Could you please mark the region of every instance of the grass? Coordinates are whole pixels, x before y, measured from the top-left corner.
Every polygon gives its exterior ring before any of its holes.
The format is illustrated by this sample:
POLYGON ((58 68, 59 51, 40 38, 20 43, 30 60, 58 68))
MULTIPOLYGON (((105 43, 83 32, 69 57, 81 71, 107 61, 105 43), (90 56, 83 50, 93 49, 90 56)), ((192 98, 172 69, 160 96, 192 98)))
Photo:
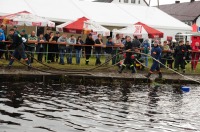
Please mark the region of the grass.
MULTIPOLYGON (((96 59, 94 56, 90 58, 90 60, 89 65, 85 65, 85 58, 81 58, 81 62, 80 65, 76 65, 75 62, 76 64, 76 59, 74 56, 72 62, 74 64, 66 64, 66 56, 65 59, 65 65, 61 65, 57 63, 59 62, 48 63, 44 62, 46 64, 50 66, 58 69, 75 70, 82 70, 94 68, 96 67, 95 64, 96 59)), ((189 74, 200 74, 200 66, 198 65, 196 70, 195 72, 191 71, 191 64, 187 64, 186 67, 186 73, 189 74)), ((108 70, 108 69, 113 70, 117 72, 118 68, 116 67, 112 67, 111 62, 111 60, 108 66, 107 67, 109 68, 105 69, 106 68, 102 68, 105 70, 101 70, 101 68, 100 67, 98 71, 103 72, 107 72, 108 70)), ((47 69, 47 67, 43 66, 44 65, 37 63, 35 60, 33 64, 31 65, 34 67, 35 67, 43 69, 47 69)), ((19 68, 23 68, 24 66, 16 61, 15 62, 13 65, 14 67, 19 68)), ((5 66, 8 64, 8 61, 4 60, 6 59, 1 59, 0 61, 0 65, 5 66)), ((165 73, 173 73, 173 72, 168 70, 164 68, 162 68, 162 71, 165 73)), ((101 62, 103 63, 105 62, 105 58, 103 55, 101 58, 101 62)), ((152 59, 149 59, 149 69, 152 63, 152 59)), ((145 72, 148 72, 148 69, 146 69, 145 72)), ((36 58, 37 58, 36 54, 35 57, 36 58)), ((104 67, 106 66, 102 66, 104 67)))

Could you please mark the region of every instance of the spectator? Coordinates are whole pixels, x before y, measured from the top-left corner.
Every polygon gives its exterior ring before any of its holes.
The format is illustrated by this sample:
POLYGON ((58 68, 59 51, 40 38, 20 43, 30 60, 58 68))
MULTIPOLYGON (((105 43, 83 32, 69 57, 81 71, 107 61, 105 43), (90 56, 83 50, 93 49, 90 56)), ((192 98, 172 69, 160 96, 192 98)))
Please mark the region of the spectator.
MULTIPOLYGON (((167 41, 164 41, 163 44, 163 46, 161 46, 162 51, 161 58, 161 63, 165 65, 166 65, 166 62, 168 58, 168 53, 170 50, 169 45, 167 45, 167 41)), ((162 65, 160 65, 160 68, 164 68, 164 66, 162 65)))
POLYGON ((67 60, 68 65, 69 64, 72 64, 72 58, 73 46, 69 46, 72 45, 76 44, 76 39, 74 35, 70 35, 72 36, 68 39, 68 43, 69 45, 67 49, 69 51, 66 53, 69 53, 67 60))
POLYGON ((17 26, 13 26, 14 32, 14 33, 18 33, 19 35, 19 32, 17 26))
POLYGON ((34 55, 35 51, 35 47, 38 41, 38 39, 34 30, 33 32, 32 30, 31 35, 30 34, 28 38, 27 51, 29 51, 29 52, 31 56, 32 57, 28 59, 31 60, 30 63, 33 63, 34 55))
POLYGON ((191 55, 189 51, 193 50, 192 49, 191 45, 190 45, 189 41, 186 41, 186 45, 185 46, 187 50, 186 61, 187 63, 185 64, 190 63, 191 57, 191 55))
POLYGON ((48 63, 53 62, 55 62, 54 57, 55 59, 54 47, 54 43, 56 43, 55 36, 54 38, 54 33, 52 32, 50 32, 50 37, 49 42, 53 43, 51 44, 49 44, 48 47, 48 57, 47 55, 48 59, 48 63))
POLYGON ((101 63, 100 59, 101 55, 101 47, 98 47, 103 45, 102 35, 101 34, 97 34, 99 35, 96 37, 98 37, 95 41, 95 46, 99 46, 97 47, 95 47, 96 58, 96 62, 95 65, 100 65, 101 63))
POLYGON ((12 53, 13 52, 9 50, 13 50, 15 49, 12 47, 13 39, 14 31, 15 33, 14 29, 10 29, 9 32, 8 36, 6 37, 6 41, 9 41, 10 43, 6 45, 8 50, 10 51, 6 52, 5 54, 6 60, 12 59, 11 58, 11 56, 7 53, 10 52, 11 55, 12 53))
POLYGON ((191 66, 193 71, 195 71, 198 63, 199 61, 200 55, 199 50, 200 52, 200 47, 199 42, 196 42, 194 46, 192 48, 192 59, 191 66))
POLYGON ((110 61, 109 61, 112 57, 112 47, 110 46, 114 46, 114 45, 113 41, 111 37, 109 37, 107 43, 106 44, 105 55, 106 53, 105 57, 106 55, 105 64, 107 64, 108 65, 110 61))
MULTIPOLYGON (((80 46, 75 46, 76 54, 76 64, 79 65, 80 63, 81 52, 82 50, 81 51, 82 47, 80 46)), ((77 45, 81 45, 85 43, 83 41, 80 35, 79 38, 78 36, 76 43, 77 41, 77 45)))
POLYGON ((140 41, 139 41, 137 36, 134 36, 134 40, 132 41, 133 49, 138 49, 142 46, 141 45, 140 41))
POLYGON ((5 46, 4 43, 1 42, 5 41, 6 38, 5 37, 4 30, 2 29, 0 29, 0 58, 3 58, 3 55, 4 51, 2 50, 5 50, 5 46))
POLYGON ((58 43, 59 43, 58 47, 60 55, 60 60, 59 64, 64 65, 64 58, 66 49, 67 39, 67 34, 65 33, 64 32, 60 38, 59 36, 58 43))
POLYGON ((36 50, 38 54, 38 59, 41 63, 42 62, 44 51, 45 53, 46 48, 46 44, 43 42, 46 42, 46 40, 43 34, 44 33, 40 33, 39 37, 38 38, 38 45, 36 46, 36 50))
MULTIPOLYGON (((149 54, 150 46, 149 40, 147 39, 141 44, 142 52, 142 53, 147 54, 149 54)), ((145 62, 145 66, 148 67, 148 56, 146 55, 142 55, 142 58, 145 62)))
POLYGON ((168 43, 170 52, 168 52, 168 58, 167 63, 169 68, 173 69, 173 67, 172 66, 174 61, 173 56, 173 51, 172 53, 173 49, 173 45, 172 42, 170 42, 168 43))
POLYGON ((185 66, 186 52, 187 50, 183 44, 184 44, 184 42, 183 40, 179 41, 179 45, 175 47, 174 53, 175 63, 174 67, 177 72, 179 69, 179 65, 180 65, 183 72, 184 74, 185 72, 185 66))
POLYGON ((118 34, 115 35, 117 36, 113 39, 114 45, 115 46, 117 46, 113 48, 113 52, 112 65, 113 65, 120 61, 120 58, 118 54, 120 48, 119 47, 123 45, 122 43, 121 36, 118 34))
POLYGON ((127 36, 124 36, 126 37, 122 39, 122 44, 125 45, 126 43, 127 36))
POLYGON ((91 55, 91 51, 92 47, 95 43, 92 37, 92 34, 89 34, 86 39, 85 44, 88 45, 92 45, 90 46, 85 46, 86 62, 86 65, 90 64, 89 63, 89 59, 91 55))
POLYGON ((51 28, 47 28, 46 33, 44 36, 47 42, 48 41, 49 42, 51 30, 51 28))
MULTIPOLYGON (((54 46, 54 50, 55 54, 56 62, 58 62, 59 54, 58 44, 54 44, 56 45, 52 45, 54 46)), ((54 36, 54 40, 57 42, 60 36, 60 32, 56 32, 56 35, 54 36)))

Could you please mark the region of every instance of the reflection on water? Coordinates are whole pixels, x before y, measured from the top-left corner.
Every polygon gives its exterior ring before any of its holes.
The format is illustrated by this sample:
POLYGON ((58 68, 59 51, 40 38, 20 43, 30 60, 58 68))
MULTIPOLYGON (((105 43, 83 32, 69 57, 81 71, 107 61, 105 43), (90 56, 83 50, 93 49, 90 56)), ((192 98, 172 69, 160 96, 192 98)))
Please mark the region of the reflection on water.
POLYGON ((74 132, 78 131, 97 132, 132 132, 136 131, 143 132, 145 131, 150 132, 157 132, 166 131, 164 132, 182 131, 187 132, 200 131, 200 119, 199 121, 200 109, 200 87, 192 86, 191 93, 183 94, 168 85, 164 86, 134 86, 121 88, 120 86, 110 87, 105 86, 97 87, 93 87, 78 85, 80 86, 61 84, 53 84, 45 86, 41 83, 25 83, 0 83, 0 132, 48 132, 74 132))

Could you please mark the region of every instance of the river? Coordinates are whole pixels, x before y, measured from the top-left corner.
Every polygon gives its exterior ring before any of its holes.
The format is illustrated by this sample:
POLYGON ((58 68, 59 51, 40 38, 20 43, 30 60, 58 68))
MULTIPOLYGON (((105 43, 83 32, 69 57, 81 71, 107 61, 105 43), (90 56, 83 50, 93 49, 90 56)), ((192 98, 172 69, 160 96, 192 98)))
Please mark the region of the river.
POLYGON ((200 87, 198 86, 191 85, 191 91, 188 93, 182 93, 177 90, 177 86, 167 85, 152 86, 140 85, 129 87, 112 86, 114 87, 102 86, 98 87, 90 86, 62 84, 53 84, 44 85, 41 83, 32 83, 22 82, 18 83, 4 82, 0 82, 0 132, 80 132, 84 131, 89 132, 177 132, 189 132, 200 131, 200 87))

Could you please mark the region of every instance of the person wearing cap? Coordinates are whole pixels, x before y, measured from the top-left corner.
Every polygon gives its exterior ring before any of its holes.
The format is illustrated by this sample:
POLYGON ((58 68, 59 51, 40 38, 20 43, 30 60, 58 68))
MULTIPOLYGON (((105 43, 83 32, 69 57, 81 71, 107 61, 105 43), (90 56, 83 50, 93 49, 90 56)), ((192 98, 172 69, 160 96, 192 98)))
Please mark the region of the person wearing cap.
POLYGON ((174 67, 175 71, 178 71, 179 70, 179 66, 181 66, 182 72, 185 73, 185 61, 187 53, 187 50, 185 46, 184 47, 184 42, 182 39, 180 42, 179 40, 179 45, 175 47, 174 54, 175 62, 174 67))
POLYGON ((148 79, 155 70, 158 71, 159 75, 159 78, 162 78, 162 74, 160 68, 159 62, 157 62, 160 60, 162 51, 159 45, 159 41, 157 40, 155 41, 154 42, 154 46, 151 51, 151 55, 154 59, 153 58, 153 63, 149 72, 147 76, 146 74, 146 76, 148 79), (155 58, 156 60, 154 60, 155 58), (158 61, 156 61, 157 59, 158 61))
POLYGON ((28 37, 28 43, 26 44, 27 46, 27 52, 28 50, 31 56, 30 61, 31 59, 31 63, 33 63, 34 55, 35 51, 35 47, 36 47, 38 41, 38 37, 36 35, 35 31, 32 31, 30 35, 28 37))
POLYGON ((25 35, 25 30, 21 30, 20 34, 19 34, 12 32, 13 34, 13 41, 12 46, 14 49, 14 51, 11 57, 11 59, 7 67, 9 69, 10 69, 15 59, 18 59, 18 57, 23 58, 26 62, 28 66, 29 71, 31 67, 31 66, 30 62, 28 58, 25 53, 24 43, 27 41, 25 38, 22 38, 22 35, 25 35))
POLYGON ((86 62, 86 65, 90 64, 89 63, 89 59, 91 55, 92 46, 96 43, 95 42, 93 38, 92 39, 92 34, 89 34, 86 39, 85 44, 86 45, 92 45, 90 46, 85 46, 86 62))
POLYGON ((14 32, 15 33, 19 33, 18 28, 17 26, 13 26, 14 32))

